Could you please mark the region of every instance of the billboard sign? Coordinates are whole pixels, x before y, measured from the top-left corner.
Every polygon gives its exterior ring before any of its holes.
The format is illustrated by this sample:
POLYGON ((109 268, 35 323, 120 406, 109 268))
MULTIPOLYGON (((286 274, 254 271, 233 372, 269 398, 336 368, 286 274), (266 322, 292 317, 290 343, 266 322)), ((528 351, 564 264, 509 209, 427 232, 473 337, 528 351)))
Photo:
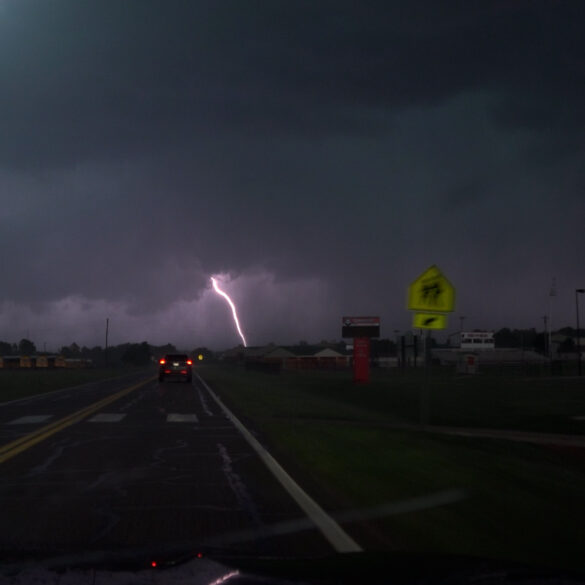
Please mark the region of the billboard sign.
POLYGON ((371 338, 380 336, 380 317, 356 317, 344 316, 342 319, 342 337, 347 338, 366 337, 371 338))

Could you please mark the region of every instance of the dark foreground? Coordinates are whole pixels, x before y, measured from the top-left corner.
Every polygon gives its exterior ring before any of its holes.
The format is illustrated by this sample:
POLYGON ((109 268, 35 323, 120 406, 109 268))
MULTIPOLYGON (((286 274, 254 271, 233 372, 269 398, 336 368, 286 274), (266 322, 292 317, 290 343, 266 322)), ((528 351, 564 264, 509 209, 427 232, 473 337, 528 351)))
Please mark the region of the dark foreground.
MULTIPOLYGON (((9 450, 7 459, 1 464, 0 501, 3 528, 0 534, 0 554, 4 560, 33 555, 84 553, 96 550, 150 549, 211 547, 255 554, 301 555, 330 554, 332 549, 319 532, 307 523, 301 511, 271 474, 203 387, 195 380, 192 385, 173 382, 160 383, 152 380, 85 418, 58 431, 16 454, 9 450), (300 531, 275 536, 271 532, 271 527, 300 518, 300 531)), ((4 405, 0 409, 0 430, 3 444, 7 445, 137 382, 127 378, 123 381, 108 381, 4 405)))

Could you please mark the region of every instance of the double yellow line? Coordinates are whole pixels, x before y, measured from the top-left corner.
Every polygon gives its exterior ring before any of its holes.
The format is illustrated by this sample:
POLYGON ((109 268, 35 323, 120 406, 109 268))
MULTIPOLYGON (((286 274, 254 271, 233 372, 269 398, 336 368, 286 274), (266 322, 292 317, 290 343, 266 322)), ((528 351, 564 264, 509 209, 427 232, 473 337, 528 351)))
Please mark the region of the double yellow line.
POLYGON ((61 419, 47 425, 33 432, 0 447, 0 464, 8 460, 69 426, 81 421, 90 415, 135 390, 154 380, 156 377, 152 377, 100 400, 61 419))

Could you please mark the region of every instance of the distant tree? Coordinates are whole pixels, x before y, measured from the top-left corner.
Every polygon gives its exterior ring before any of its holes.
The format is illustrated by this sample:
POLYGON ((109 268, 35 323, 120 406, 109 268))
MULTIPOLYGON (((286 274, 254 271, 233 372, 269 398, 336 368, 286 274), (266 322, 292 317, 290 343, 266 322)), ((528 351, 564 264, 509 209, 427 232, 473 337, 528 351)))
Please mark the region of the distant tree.
POLYGON ((84 346, 81 350, 81 357, 84 359, 88 359, 92 361, 94 365, 104 365, 105 359, 104 350, 99 346, 97 346, 90 348, 84 346))
POLYGON ((121 345, 112 346, 108 347, 107 358, 107 362, 109 366, 120 364, 122 363, 122 358, 130 344, 119 344, 121 345))
POLYGON ((128 344, 121 358, 123 363, 135 365, 145 365, 151 362, 151 350, 149 345, 146 341, 139 344, 128 344))
POLYGON ((505 348, 520 347, 520 340, 518 336, 516 331, 512 331, 508 328, 503 328, 498 331, 494 333, 494 341, 496 347, 505 348))
POLYGON ((172 344, 168 343, 165 345, 154 348, 162 354, 173 353, 177 353, 177 348, 172 344))
POLYGON ((193 350, 192 354, 195 361, 199 361, 198 356, 200 355, 204 358, 200 361, 208 362, 214 359, 214 353, 206 347, 198 347, 193 350))
POLYGON ((534 338, 533 345, 535 351, 539 352, 544 354, 546 349, 546 344, 547 342, 545 333, 537 333, 534 338))
POLYGON ((576 345, 574 339, 571 337, 566 337, 565 340, 560 343, 558 349, 558 353, 572 353, 576 351, 576 345))
POLYGON ((1 356, 5 356, 12 355, 12 350, 13 346, 12 344, 8 342, 0 341, 0 354, 1 356))
POLYGON ((563 335, 572 337, 576 336, 576 329, 572 327, 563 327, 558 330, 558 334, 559 333, 563 335))
POLYGON ((537 333, 535 328, 531 328, 527 330, 522 330, 523 342, 524 340, 523 347, 535 348, 537 341, 537 333))
POLYGON ((36 353, 36 348, 35 344, 31 341, 23 338, 20 341, 18 345, 18 352, 22 355, 31 355, 36 353))
POLYGON ((81 353, 80 347, 74 341, 69 347, 69 348, 71 355, 77 356, 78 355, 81 353))
POLYGON ((373 357, 386 356, 384 357, 392 356, 396 355, 396 346, 395 342, 389 339, 372 339, 370 343, 370 352, 373 357))

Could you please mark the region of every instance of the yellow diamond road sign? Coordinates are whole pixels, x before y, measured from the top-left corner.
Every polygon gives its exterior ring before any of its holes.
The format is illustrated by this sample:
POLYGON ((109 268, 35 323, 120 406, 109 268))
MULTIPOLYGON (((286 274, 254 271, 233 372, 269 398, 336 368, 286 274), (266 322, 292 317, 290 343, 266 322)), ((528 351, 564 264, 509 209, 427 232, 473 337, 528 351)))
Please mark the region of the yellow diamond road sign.
POLYGON ((441 272, 437 266, 433 265, 420 275, 408 288, 408 309, 423 312, 450 312, 454 310, 455 302, 455 290, 453 286, 441 272))
POLYGON ((444 313, 415 313, 413 316, 413 328, 420 329, 436 329, 434 330, 446 329, 447 325, 447 315, 444 313))

